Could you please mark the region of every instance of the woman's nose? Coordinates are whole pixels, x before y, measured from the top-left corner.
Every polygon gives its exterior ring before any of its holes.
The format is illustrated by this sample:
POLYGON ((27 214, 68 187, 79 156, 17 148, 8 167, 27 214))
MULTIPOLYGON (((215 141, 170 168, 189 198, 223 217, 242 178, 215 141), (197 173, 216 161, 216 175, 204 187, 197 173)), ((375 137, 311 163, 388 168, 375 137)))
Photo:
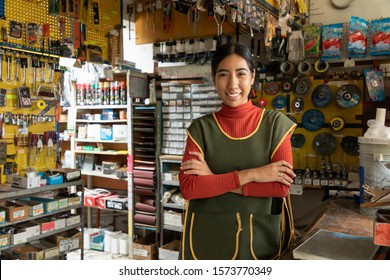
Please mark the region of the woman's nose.
POLYGON ((232 89, 236 88, 238 84, 238 80, 237 77, 234 76, 234 75, 230 75, 232 76, 229 76, 227 87, 232 89))

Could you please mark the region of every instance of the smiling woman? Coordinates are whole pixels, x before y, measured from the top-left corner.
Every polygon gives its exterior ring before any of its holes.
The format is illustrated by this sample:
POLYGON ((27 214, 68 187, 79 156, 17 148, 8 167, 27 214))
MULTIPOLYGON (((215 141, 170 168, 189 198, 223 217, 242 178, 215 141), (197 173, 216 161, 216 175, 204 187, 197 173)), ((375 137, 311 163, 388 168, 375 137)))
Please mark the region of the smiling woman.
POLYGON ((293 241, 292 216, 289 201, 289 188, 295 175, 292 169, 292 152, 290 136, 297 125, 280 112, 262 109, 253 105, 248 97, 255 77, 255 66, 250 50, 244 44, 232 43, 221 46, 215 53, 211 66, 212 77, 219 96, 223 101, 221 110, 194 120, 187 131, 188 138, 179 177, 182 196, 189 201, 184 224, 181 255, 183 259, 267 259, 276 258, 293 241))

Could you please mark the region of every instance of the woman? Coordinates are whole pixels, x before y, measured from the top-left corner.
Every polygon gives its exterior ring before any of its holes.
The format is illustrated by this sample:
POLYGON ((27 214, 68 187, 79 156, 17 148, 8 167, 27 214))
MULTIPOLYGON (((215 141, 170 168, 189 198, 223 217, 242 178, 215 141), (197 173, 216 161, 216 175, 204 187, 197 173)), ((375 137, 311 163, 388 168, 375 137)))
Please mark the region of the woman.
POLYGON ((221 46, 214 55, 211 67, 213 80, 218 94, 222 100, 222 106, 219 111, 196 119, 187 130, 188 135, 187 143, 179 177, 183 197, 189 201, 185 218, 185 226, 182 239, 181 253, 182 259, 269 259, 278 257, 284 248, 292 241, 293 231, 288 222, 292 225, 291 211, 285 211, 285 205, 289 206, 285 199, 289 192, 289 188, 295 175, 292 169, 292 153, 290 137, 296 125, 280 112, 258 108, 248 98, 255 76, 255 67, 250 50, 243 44, 235 43, 221 46))

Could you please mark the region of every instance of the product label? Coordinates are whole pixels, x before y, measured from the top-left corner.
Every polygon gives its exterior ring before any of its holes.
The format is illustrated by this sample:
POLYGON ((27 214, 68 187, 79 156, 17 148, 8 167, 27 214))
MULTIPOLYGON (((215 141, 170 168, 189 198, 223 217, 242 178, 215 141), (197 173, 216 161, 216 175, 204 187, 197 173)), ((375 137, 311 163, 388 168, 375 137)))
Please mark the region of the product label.
POLYGON ((133 255, 144 257, 147 257, 148 255, 148 251, 143 249, 133 249, 133 255))

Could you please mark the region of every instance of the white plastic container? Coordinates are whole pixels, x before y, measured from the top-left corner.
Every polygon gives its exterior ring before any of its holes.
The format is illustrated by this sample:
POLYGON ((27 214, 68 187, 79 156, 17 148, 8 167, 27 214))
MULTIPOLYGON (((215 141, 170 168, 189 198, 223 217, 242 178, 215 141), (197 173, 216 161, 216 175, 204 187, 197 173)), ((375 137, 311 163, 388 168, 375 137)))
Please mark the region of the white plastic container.
POLYGON ((390 188, 390 140, 384 139, 378 139, 362 137, 358 137, 359 149, 359 159, 360 167, 362 167, 363 171, 364 184, 372 187, 383 188, 390 188))

